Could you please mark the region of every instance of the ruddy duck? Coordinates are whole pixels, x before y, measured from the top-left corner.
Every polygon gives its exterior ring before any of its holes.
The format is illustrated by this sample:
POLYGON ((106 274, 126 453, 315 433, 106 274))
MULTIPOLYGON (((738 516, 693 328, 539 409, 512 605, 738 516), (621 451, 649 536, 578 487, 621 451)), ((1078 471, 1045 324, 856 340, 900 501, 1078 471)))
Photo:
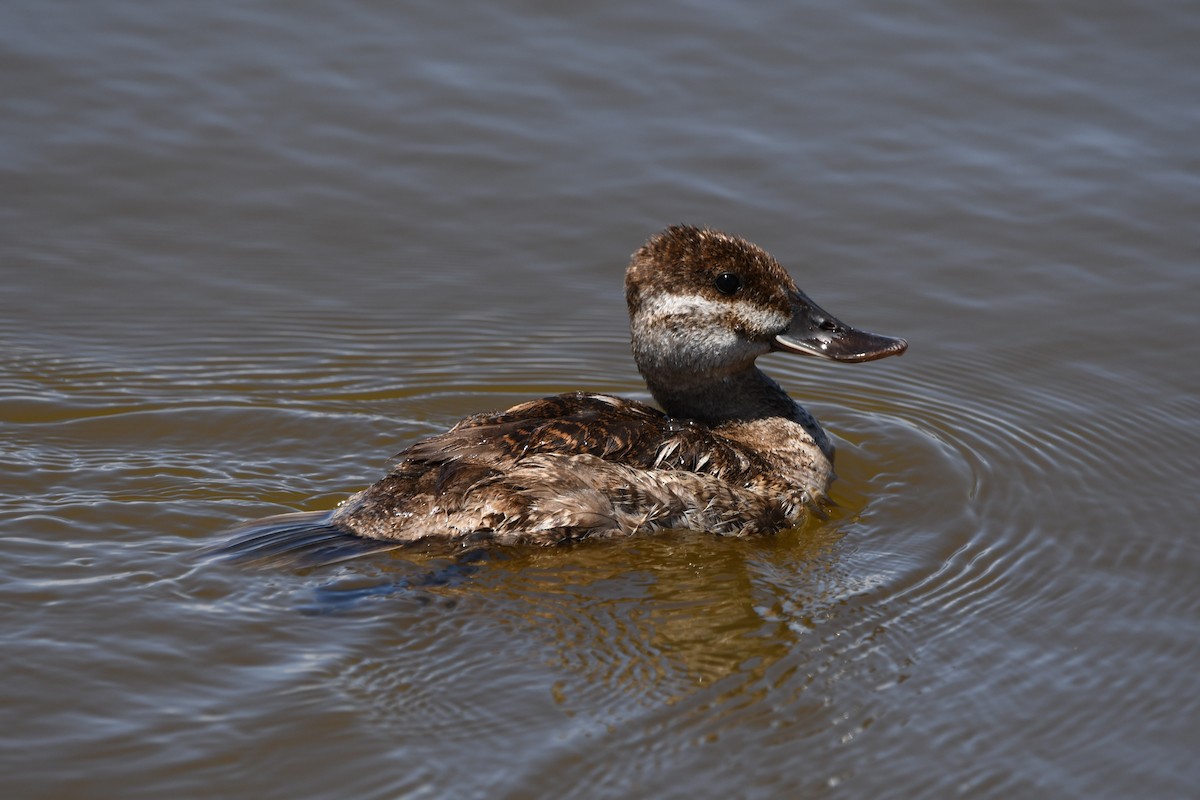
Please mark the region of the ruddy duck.
POLYGON ((527 402, 500 412, 469 416, 444 433, 416 443, 400 453, 391 473, 330 511, 283 515, 249 523, 220 552, 238 560, 320 564, 428 540, 550 543, 587 537, 612 537, 662 529, 694 529, 729 535, 764 534, 799 525, 808 511, 819 507, 832 478, 833 447, 819 423, 755 365, 756 358, 776 350, 845 362, 862 362, 904 353, 907 341, 855 330, 811 302, 772 256, 745 240, 713 230, 676 225, 655 236, 634 253, 625 278, 634 360, 660 408, 604 394, 576 392, 527 402))

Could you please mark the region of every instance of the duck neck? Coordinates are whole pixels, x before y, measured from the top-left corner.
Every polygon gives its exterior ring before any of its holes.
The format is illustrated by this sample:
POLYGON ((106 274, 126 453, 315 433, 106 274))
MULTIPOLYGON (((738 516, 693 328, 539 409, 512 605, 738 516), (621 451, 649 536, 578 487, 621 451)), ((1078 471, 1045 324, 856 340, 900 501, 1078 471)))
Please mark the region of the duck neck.
POLYGON ((647 385, 656 400, 668 415, 678 418, 692 419, 712 425, 735 420, 749 420, 775 416, 789 417, 794 403, 778 384, 754 366, 750 366, 739 371, 718 376, 700 375, 672 375, 668 377, 646 376, 647 385))
POLYGON ((713 425, 735 420, 757 420, 769 416, 790 416, 793 402, 783 389, 753 365, 740 371, 721 375, 673 374, 668 377, 646 376, 646 384, 667 415, 713 425))
POLYGON ((777 383, 751 363, 744 369, 719 376, 697 375, 674 375, 667 379, 645 376, 649 389, 664 411, 671 417, 694 420, 713 427, 725 423, 778 417, 800 424, 827 455, 833 451, 828 438, 814 417, 793 400, 777 383))

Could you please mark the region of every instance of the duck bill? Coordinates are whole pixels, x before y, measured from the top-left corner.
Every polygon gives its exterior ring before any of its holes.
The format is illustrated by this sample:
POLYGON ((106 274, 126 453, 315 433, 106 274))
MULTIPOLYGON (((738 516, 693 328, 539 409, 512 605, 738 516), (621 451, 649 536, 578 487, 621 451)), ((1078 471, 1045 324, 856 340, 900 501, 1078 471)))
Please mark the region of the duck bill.
POLYGON ((789 330, 775 336, 773 343, 774 349, 849 363, 870 361, 904 353, 908 345, 905 339, 871 333, 850 327, 825 311, 800 291, 792 291, 791 296, 793 315, 789 330))

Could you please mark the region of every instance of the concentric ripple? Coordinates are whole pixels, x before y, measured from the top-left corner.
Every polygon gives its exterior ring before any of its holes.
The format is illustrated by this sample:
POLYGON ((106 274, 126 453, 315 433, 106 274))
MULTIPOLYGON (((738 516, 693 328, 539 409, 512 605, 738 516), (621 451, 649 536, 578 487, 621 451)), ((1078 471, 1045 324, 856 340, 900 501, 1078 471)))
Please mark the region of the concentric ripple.
MULTIPOLYGON (((377 729, 401 739, 414 729, 426 732, 428 759, 393 788, 410 791, 426 783, 490 788, 489 769, 566 795, 590 781, 633 793, 653 778, 656 762, 704 770, 706 742, 726 742, 760 762, 786 758, 788 743, 803 742, 830 765, 812 785, 860 773, 864 765, 840 761, 846 745, 898 725, 947 746, 957 731, 954 712, 912 717, 912 694, 936 685, 939 697, 957 696, 975 717, 1012 726, 1011 714, 1031 713, 979 688, 998 684, 1037 694, 1046 684, 1095 690, 1091 661, 1072 652, 1073 635, 1109 636, 1116 664, 1163 619, 1195 612, 1194 601, 1173 593, 1142 597, 1139 614, 1128 612, 1129 587, 1111 579, 1113 553, 1060 538, 1044 521, 1069 514, 1101 535, 1128 528, 1127 559, 1162 559, 1138 544, 1137 527, 1173 501, 1168 495, 1109 501, 1130 469, 1154 471, 1153 454, 1170 422, 1198 411, 1189 397, 1132 408, 1119 426, 1102 413, 1103 381, 1084 367, 1047 382, 1022 354, 962 357, 943 352, 932 364, 912 354, 886 367, 842 368, 773 358, 763 365, 807 403, 839 441, 831 517, 767 540, 731 540, 685 533, 548 550, 516 548, 483 562, 462 580, 422 585, 432 554, 395 554, 314 573, 268 577, 265 597, 257 573, 206 575, 203 591, 224 607, 249 601, 256 625, 271 606, 281 613, 319 612, 317 624, 369 624, 372 646, 322 659, 321 678, 377 729), (480 754, 478 779, 465 778, 436 753, 478 738, 510 741, 532 756, 517 768, 498 752, 480 754), (1073 616, 1083 604, 1125 608, 1122 626, 1073 616), (603 753, 631 747, 645 757, 617 763, 603 753)), ((30 599, 50 591, 86 594, 77 562, 62 562, 45 542, 68 537, 102 563, 120 564, 122 549, 146 549, 140 572, 115 570, 105 582, 173 595, 198 577, 180 575, 168 555, 195 545, 168 532, 179 529, 201 542, 231 524, 266 513, 326 508, 376 476, 405 441, 442 428, 460 415, 562 390, 563 362, 501 380, 527 353, 559 349, 540 335, 499 344, 488 326, 477 326, 478 344, 465 352, 474 369, 456 373, 412 331, 403 376, 393 376, 393 333, 382 328, 348 335, 331 322, 317 334, 281 317, 253 355, 220 338, 168 359, 147 345, 141 363, 99 349, 66 357, 23 345, 4 351, 7 391, 0 408, 11 425, 0 455, 17 496, 38 493, 39 515, 9 504, 9 514, 22 514, 27 537, 8 544, 40 581, 13 591, 30 599), (118 532, 103 524, 123 504, 164 532, 118 532), (129 450, 131 438, 154 443, 151 449, 129 450), (211 524, 196 531, 197 513, 211 524)), ((578 382, 645 397, 624 361, 624 341, 597 335, 578 382)), ((1183 686, 1141 684, 1132 678, 1120 685, 1125 705, 1156 715, 1183 686)), ((1070 714, 1029 729, 1047 742, 1063 739, 1070 714)), ((872 757, 901 757, 900 739, 885 737, 872 757)), ((1124 710, 1089 711, 1115 730, 1124 710)), ((926 774, 912 774, 909 787, 938 791, 926 774)), ((736 795, 736 781, 713 788, 736 795)), ((977 781, 1003 781, 985 769, 977 781)))

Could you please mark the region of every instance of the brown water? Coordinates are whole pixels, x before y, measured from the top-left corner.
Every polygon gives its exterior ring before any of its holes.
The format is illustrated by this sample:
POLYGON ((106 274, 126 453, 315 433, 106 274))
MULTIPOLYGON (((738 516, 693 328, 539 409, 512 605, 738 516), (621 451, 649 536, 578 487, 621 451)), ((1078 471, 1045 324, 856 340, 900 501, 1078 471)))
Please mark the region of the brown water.
POLYGON ((1193 797, 1200 780, 1200 540, 1198 536, 1200 224, 1200 6, 1194 3, 1009 3, 973 11, 949 2, 780 5, 772 10, 709 2, 564 8, 544 3, 72 3, 18 0, 0 10, 0 601, 0 765, 5 797, 1193 797), (629 253, 653 232, 680 221, 741 233, 779 256, 813 299, 851 323, 910 339, 904 358, 851 367, 771 356, 762 363, 821 418, 840 446, 833 518, 775 538, 737 542, 696 533, 565 548, 504 550, 443 586, 402 587, 450 557, 426 550, 298 573, 196 563, 193 556, 232 523, 275 512, 324 509, 383 473, 393 452, 467 414, 574 388, 647 397, 629 357, 620 279, 629 253))

